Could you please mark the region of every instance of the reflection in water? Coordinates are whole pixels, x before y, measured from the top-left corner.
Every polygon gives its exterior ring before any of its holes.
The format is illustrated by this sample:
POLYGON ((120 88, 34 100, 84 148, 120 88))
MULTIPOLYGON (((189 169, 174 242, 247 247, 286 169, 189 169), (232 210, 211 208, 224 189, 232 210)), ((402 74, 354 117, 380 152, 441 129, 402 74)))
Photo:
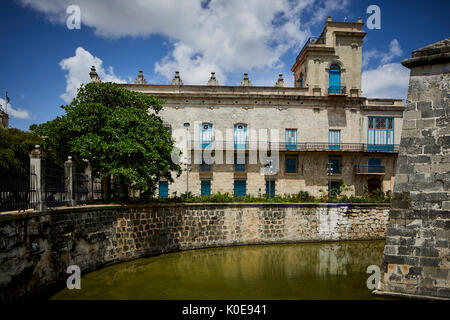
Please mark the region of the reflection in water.
POLYGON ((313 243, 248 246, 195 250, 166 254, 155 257, 137 260, 108 267, 84 276, 81 281, 82 290, 71 290, 65 289, 55 295, 52 299, 371 299, 371 292, 366 287, 366 267, 373 264, 380 265, 382 261, 384 241, 360 241, 354 242, 313 243))

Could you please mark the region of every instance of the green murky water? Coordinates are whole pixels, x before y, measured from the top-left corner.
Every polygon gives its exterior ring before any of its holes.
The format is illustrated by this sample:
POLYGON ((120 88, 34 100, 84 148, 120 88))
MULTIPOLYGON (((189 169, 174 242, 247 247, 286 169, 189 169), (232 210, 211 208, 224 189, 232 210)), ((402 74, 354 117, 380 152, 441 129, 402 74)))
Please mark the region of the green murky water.
POLYGON ((196 250, 166 254, 119 264, 88 274, 81 279, 81 290, 71 290, 65 289, 56 294, 52 299, 372 299, 371 293, 366 286, 366 267, 373 264, 380 265, 382 261, 384 241, 361 241, 355 242, 313 243, 247 246, 196 250))

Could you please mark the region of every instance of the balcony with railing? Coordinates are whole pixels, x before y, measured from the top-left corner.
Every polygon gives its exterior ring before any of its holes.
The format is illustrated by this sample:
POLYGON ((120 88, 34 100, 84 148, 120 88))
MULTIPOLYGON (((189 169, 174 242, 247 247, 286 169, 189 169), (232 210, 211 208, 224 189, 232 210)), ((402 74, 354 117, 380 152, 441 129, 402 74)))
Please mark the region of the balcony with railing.
MULTIPOLYGON (((248 141, 238 147, 235 145, 234 141, 224 141, 219 145, 223 146, 219 149, 213 144, 211 149, 222 150, 256 150, 264 148, 268 150, 273 149, 277 149, 280 151, 296 152, 294 151, 305 152, 370 152, 393 153, 398 153, 399 148, 399 144, 379 144, 375 145, 371 144, 355 143, 340 143, 318 142, 302 142, 298 143, 286 142, 248 141)), ((190 144, 194 150, 203 150, 202 145, 199 141, 192 140, 190 144)))
POLYGON ((396 145, 390 144, 368 144, 367 146, 367 150, 370 151, 376 151, 380 152, 387 151, 394 151, 396 145))
POLYGON ((381 175, 385 174, 385 167, 380 165, 356 165, 355 164, 354 169, 355 174, 370 175, 381 175))
POLYGON ((346 95, 346 87, 344 86, 330 86, 328 89, 328 94, 331 95, 346 95))

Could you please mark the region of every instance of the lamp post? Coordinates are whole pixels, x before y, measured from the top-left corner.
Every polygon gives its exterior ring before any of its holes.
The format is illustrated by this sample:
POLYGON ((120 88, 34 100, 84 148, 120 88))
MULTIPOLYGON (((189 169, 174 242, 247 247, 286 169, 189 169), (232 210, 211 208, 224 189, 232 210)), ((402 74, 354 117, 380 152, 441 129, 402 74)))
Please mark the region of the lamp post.
POLYGON ((189 187, 189 166, 188 162, 189 158, 188 151, 189 153, 188 146, 188 138, 189 134, 188 132, 190 125, 191 124, 187 122, 183 124, 186 129, 186 198, 188 197, 189 187))
POLYGON ((270 176, 274 173, 272 160, 266 159, 266 163, 264 166, 266 169, 267 178, 268 186, 268 198, 271 198, 271 183, 270 176))
MULTIPOLYGON (((332 175, 333 177, 333 171, 332 162, 328 162, 327 164, 327 168, 328 184, 328 189, 330 189, 331 177, 332 175)), ((329 197, 330 195, 330 191, 332 190, 329 190, 328 195, 329 197)))

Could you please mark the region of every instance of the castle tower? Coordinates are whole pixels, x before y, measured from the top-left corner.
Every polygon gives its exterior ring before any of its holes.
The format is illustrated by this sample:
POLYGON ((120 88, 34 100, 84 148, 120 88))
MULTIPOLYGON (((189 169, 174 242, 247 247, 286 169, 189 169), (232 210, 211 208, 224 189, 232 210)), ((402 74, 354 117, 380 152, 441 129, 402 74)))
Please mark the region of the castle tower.
POLYGON ((450 82, 450 38, 441 41, 412 52, 412 58, 402 61, 403 65, 411 70, 404 125, 401 140, 392 201, 386 235, 386 241, 380 286, 376 294, 412 297, 417 296, 421 297, 450 298, 450 263, 449 259, 450 211, 450 111, 448 93, 450 82))
POLYGON ((363 40, 366 34, 362 29, 364 24, 361 18, 354 22, 336 22, 332 21, 331 17, 328 17, 323 30, 319 37, 310 37, 297 57, 296 61, 291 70, 294 74, 294 86, 297 87, 309 88, 309 94, 317 96, 336 95, 345 95, 355 97, 360 96, 361 92, 362 46, 363 40))

